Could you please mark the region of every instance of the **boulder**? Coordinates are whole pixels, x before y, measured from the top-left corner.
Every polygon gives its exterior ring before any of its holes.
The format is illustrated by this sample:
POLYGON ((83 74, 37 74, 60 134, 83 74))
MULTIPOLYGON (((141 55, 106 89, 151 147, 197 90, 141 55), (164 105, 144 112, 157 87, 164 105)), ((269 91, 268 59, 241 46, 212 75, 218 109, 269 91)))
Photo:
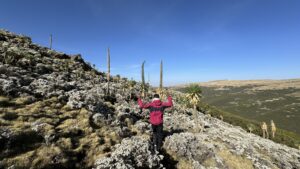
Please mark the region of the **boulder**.
POLYGON ((146 168, 162 168, 162 164, 161 166, 160 162, 162 159, 162 157, 156 154, 154 154, 149 150, 150 146, 150 141, 142 137, 134 136, 135 137, 128 138, 122 140, 121 144, 116 145, 115 150, 112 152, 110 157, 104 157, 97 160, 96 159, 95 165, 95 169, 109 169, 113 168, 118 169, 123 169, 146 168))

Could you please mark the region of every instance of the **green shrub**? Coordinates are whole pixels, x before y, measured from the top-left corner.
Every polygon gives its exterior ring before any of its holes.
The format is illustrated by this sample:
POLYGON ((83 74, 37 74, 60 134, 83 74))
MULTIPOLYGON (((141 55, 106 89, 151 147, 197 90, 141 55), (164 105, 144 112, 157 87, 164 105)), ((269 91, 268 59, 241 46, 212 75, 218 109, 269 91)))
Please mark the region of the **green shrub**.
POLYGON ((196 93, 201 94, 202 92, 202 90, 199 85, 195 84, 191 84, 191 85, 185 88, 184 87, 184 92, 189 94, 194 93, 196 93))

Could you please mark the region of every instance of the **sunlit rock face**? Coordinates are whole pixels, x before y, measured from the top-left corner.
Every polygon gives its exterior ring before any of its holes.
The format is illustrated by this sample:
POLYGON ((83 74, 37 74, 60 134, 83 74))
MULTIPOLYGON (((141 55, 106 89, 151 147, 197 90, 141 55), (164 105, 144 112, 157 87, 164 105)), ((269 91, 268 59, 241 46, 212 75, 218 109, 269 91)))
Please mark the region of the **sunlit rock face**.
POLYGON ((174 99, 174 107, 166 111, 164 115, 164 143, 162 152, 154 151, 151 142, 151 126, 148 121, 149 115, 149 110, 140 111, 136 101, 132 94, 140 91, 142 85, 138 83, 133 87, 128 87, 129 81, 125 78, 111 80, 109 87, 111 95, 107 95, 107 83, 105 73, 96 70, 82 59, 81 55, 68 55, 32 43, 30 38, 1 30, 0 35, 0 168, 16 169, 21 168, 92 168, 100 169, 113 168, 121 169, 134 168, 196 168, 300 168, 300 151, 251 134, 238 127, 236 127, 192 109, 186 109, 176 101, 182 94, 178 92, 171 92, 174 99))

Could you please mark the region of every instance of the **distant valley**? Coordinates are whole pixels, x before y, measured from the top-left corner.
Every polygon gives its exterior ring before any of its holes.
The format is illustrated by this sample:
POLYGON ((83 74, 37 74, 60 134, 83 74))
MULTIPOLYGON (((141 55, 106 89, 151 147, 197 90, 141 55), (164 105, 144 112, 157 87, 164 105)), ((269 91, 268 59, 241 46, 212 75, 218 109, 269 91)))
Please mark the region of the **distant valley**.
MULTIPOLYGON (((207 103, 215 106, 221 109, 243 117, 255 120, 259 122, 265 121, 269 124, 271 119, 274 120, 278 127, 300 134, 300 129, 299 125, 300 117, 300 79, 291 79, 287 80, 243 80, 245 81, 237 80, 224 80, 199 83, 203 90, 203 101, 207 103)), ((178 87, 179 89, 188 85, 183 85, 178 87)))

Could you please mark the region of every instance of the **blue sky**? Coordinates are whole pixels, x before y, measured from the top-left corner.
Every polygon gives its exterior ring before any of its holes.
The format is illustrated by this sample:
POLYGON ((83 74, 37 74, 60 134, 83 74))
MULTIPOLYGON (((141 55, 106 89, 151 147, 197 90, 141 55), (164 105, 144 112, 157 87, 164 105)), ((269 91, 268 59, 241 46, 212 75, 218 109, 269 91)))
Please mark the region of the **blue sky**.
POLYGON ((159 65, 161 58, 164 62, 164 85, 171 85, 184 83, 225 79, 283 79, 300 77, 300 1, 296 0, 85 0, 9 0, 1 2, 0 19, 0 27, 13 32, 30 36, 34 42, 45 46, 49 45, 49 35, 53 33, 53 49, 70 54, 80 53, 88 61, 95 64, 101 71, 105 70, 106 62, 106 48, 111 47, 111 57, 112 75, 120 74, 129 78, 140 80, 140 68, 142 61, 146 60, 145 70, 147 79, 149 73, 151 85, 157 85, 159 80, 159 65))

